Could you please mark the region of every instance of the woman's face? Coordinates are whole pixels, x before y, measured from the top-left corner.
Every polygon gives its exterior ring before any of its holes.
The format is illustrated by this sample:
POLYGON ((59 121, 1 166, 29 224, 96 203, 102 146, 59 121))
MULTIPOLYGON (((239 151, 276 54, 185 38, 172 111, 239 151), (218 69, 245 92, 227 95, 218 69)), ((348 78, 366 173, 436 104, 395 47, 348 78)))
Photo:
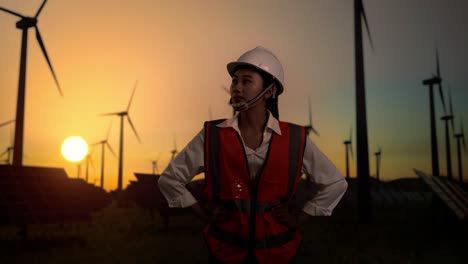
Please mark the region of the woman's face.
POLYGON ((236 71, 232 78, 230 89, 232 101, 234 103, 246 102, 253 98, 260 93, 263 89, 263 80, 260 74, 250 69, 245 68, 241 68, 236 71))

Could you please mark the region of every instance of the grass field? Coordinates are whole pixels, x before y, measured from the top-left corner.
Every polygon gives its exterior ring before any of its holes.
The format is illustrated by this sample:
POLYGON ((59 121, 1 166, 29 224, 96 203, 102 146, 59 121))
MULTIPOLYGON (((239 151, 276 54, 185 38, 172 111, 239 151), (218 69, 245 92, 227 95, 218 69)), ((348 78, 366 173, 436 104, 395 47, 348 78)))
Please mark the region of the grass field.
MULTIPOLYGON (((156 214, 154 218, 137 207, 119 208, 113 205, 93 215, 92 221, 88 222, 47 225, 30 226, 28 230, 29 237, 28 241, 21 241, 16 227, 8 226, 0 227, 0 263, 168 263, 206 263, 208 256, 201 234, 203 224, 191 215, 172 217, 169 229, 164 230, 161 218, 156 214)), ((297 263, 468 263, 468 248, 466 223, 457 223, 448 225, 431 223, 419 224, 415 221, 393 223, 388 221, 366 225, 348 223, 337 217, 318 217, 309 224, 300 228, 304 238, 304 245, 297 263)))

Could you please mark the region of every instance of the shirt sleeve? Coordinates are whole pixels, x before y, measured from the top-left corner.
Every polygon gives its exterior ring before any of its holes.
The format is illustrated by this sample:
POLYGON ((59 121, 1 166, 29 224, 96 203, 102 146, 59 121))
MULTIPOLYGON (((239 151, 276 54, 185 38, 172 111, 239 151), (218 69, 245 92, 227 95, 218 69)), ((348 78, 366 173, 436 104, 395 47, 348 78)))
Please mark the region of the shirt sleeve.
POLYGON ((169 164, 163 172, 158 180, 158 184, 161 192, 167 200, 169 207, 188 207, 198 202, 186 187, 186 184, 190 182, 197 174, 204 172, 204 127, 189 143, 169 164))
POLYGON ((336 167, 318 148, 307 136, 302 171, 310 177, 313 182, 319 186, 319 189, 316 195, 306 202, 303 208, 303 211, 308 214, 314 216, 330 216, 333 210, 341 199, 346 191, 348 185, 346 180, 336 167))

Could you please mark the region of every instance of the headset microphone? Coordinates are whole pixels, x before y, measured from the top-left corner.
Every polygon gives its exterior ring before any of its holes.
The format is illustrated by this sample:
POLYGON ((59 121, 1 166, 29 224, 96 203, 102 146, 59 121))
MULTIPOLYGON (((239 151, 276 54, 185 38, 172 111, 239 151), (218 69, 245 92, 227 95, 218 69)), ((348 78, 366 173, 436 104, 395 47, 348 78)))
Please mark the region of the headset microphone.
MULTIPOLYGON (((260 100, 263 95, 267 93, 270 89, 274 88, 274 83, 272 83, 265 89, 256 96, 250 100, 246 102, 234 103, 232 103, 232 100, 230 101, 232 106, 234 110, 239 112, 247 110, 248 108, 254 104, 259 100, 260 100)), ((275 95, 274 93, 273 97, 273 99, 275 95)), ((276 93, 276 91, 273 92, 276 93)))

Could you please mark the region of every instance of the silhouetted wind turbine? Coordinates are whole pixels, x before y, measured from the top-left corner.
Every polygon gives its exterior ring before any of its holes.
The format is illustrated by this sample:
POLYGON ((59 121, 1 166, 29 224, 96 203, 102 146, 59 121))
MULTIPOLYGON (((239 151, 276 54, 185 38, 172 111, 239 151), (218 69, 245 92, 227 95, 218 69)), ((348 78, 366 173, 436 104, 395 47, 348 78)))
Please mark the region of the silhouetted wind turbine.
MULTIPOLYGON (((4 156, 6 153, 7 157, 5 160, 2 160, 8 164, 8 165, 12 164, 11 160, 13 148, 13 143, 8 147, 7 147, 5 151, 0 154, 0 157, 4 156)), ((4 122, 0 124, 0 127, 7 126, 7 125, 12 123, 16 120, 12 119, 14 120, 11 120, 4 122)), ((11 136, 11 140, 13 141, 13 136, 11 136)))
POLYGON ((309 124, 305 126, 306 130, 306 133, 308 137, 311 131, 317 135, 318 137, 319 135, 319 133, 315 129, 312 124, 312 117, 311 108, 310 95, 308 98, 308 104, 309 124))
POLYGON ((450 90, 450 87, 448 91, 449 93, 449 107, 450 113, 445 115, 441 117, 441 120, 445 121, 446 144, 446 155, 447 171, 447 175, 448 179, 452 179, 453 178, 452 174, 451 153, 451 146, 450 141, 451 135, 449 127, 448 122, 451 121, 450 123, 452 128, 452 131, 454 131, 454 119, 452 102, 450 90))
POLYGON ((174 148, 175 149, 171 150, 171 160, 169 161, 172 161, 175 157, 178 152, 177 149, 176 142, 176 138, 174 134, 173 140, 174 144, 174 148))
POLYGON ((88 184, 89 168, 90 163, 91 165, 94 170, 94 165, 93 163, 92 156, 91 156, 93 151, 92 150, 90 154, 89 152, 86 156, 86 167, 85 176, 85 180, 88 184))
POLYGON ((429 88, 429 96, 430 116, 431 146, 432 168, 432 176, 440 176, 438 153, 437 134, 435 118, 434 95, 433 89, 434 85, 439 85, 439 91, 441 98, 444 111, 444 115, 446 113, 442 87, 441 84, 442 80, 440 76, 440 71, 438 51, 436 47, 436 58, 437 76, 433 74, 433 77, 429 79, 423 80, 423 85, 427 85, 429 88))
POLYGON ((351 126, 349 139, 344 141, 343 143, 345 146, 345 152, 346 170, 346 178, 348 181, 350 177, 349 168, 349 151, 351 154, 351 158, 353 158, 352 140, 352 128, 351 126))
POLYGON ((104 171, 105 153, 105 149, 106 145, 107 147, 115 157, 117 157, 114 151, 110 145, 108 141, 109 136, 111 128, 112 123, 110 123, 108 130, 107 135, 105 139, 100 141, 93 144, 93 146, 100 144, 101 146, 101 172, 100 185, 101 189, 104 189, 104 171))
POLYGON ((157 172, 159 175, 158 165, 159 157, 160 159, 160 154, 158 154, 158 158, 156 160, 152 160, 152 171, 153 175, 156 175, 157 172))
POLYGON ((18 89, 15 135, 14 140, 13 165, 16 166, 22 166, 22 165, 24 130, 24 117, 25 99, 26 77, 27 47, 28 41, 28 29, 34 27, 36 32, 36 38, 50 69, 61 96, 63 96, 58 80, 54 71, 37 25, 38 20, 37 19, 47 1, 48 0, 44 0, 34 17, 27 17, 7 9, 0 7, 0 10, 10 14, 22 18, 16 23, 16 27, 22 31, 22 39, 21 50, 20 67, 18 89))
POLYGON ((464 152, 466 155, 466 148, 464 132, 463 127, 463 123, 461 117, 460 120, 460 133, 455 134, 454 137, 456 138, 457 144, 457 150, 458 162, 459 182, 462 183, 463 183, 463 177, 462 162, 462 158, 460 146, 460 141, 461 141, 463 145, 464 152))
POLYGON ((2 160, 2 162, 4 162, 9 165, 11 164, 11 158, 13 149, 14 148, 10 146, 8 147, 7 147, 5 151, 0 154, 0 157, 2 157, 6 154, 7 155, 6 159, 2 160))
MULTIPOLYGON (((318 137, 319 135, 319 134, 315 129, 312 124, 312 115, 311 110, 310 95, 308 98, 308 104, 309 124, 305 126, 306 132, 307 137, 308 137, 311 131, 317 135, 318 137)), ((309 188, 311 180, 309 175, 306 175, 306 186, 308 186, 309 188)))
POLYGON ((380 181, 380 170, 381 158, 382 150, 380 146, 378 146, 378 151, 373 154, 376 156, 376 177, 377 181, 380 181))
POLYGON ((123 169, 123 143, 124 121, 124 117, 127 117, 127 119, 136 137, 141 144, 141 141, 139 136, 131 120, 128 112, 130 108, 135 91, 137 86, 137 82, 136 82, 127 108, 125 111, 112 113, 102 114, 103 115, 115 115, 120 116, 120 142, 119 157, 118 178, 118 187, 117 189, 119 192, 122 191, 122 185, 123 177, 122 173, 123 169))
POLYGON ((357 160, 358 195, 358 218, 361 223, 366 223, 370 222, 371 214, 371 200, 370 191, 369 168, 368 145, 367 120, 366 113, 365 83, 364 70, 364 64, 362 38, 362 19, 364 21, 370 42, 372 50, 374 49, 365 11, 363 5, 362 0, 354 0, 354 19, 355 41, 355 63, 356 85, 356 108, 357 160))

